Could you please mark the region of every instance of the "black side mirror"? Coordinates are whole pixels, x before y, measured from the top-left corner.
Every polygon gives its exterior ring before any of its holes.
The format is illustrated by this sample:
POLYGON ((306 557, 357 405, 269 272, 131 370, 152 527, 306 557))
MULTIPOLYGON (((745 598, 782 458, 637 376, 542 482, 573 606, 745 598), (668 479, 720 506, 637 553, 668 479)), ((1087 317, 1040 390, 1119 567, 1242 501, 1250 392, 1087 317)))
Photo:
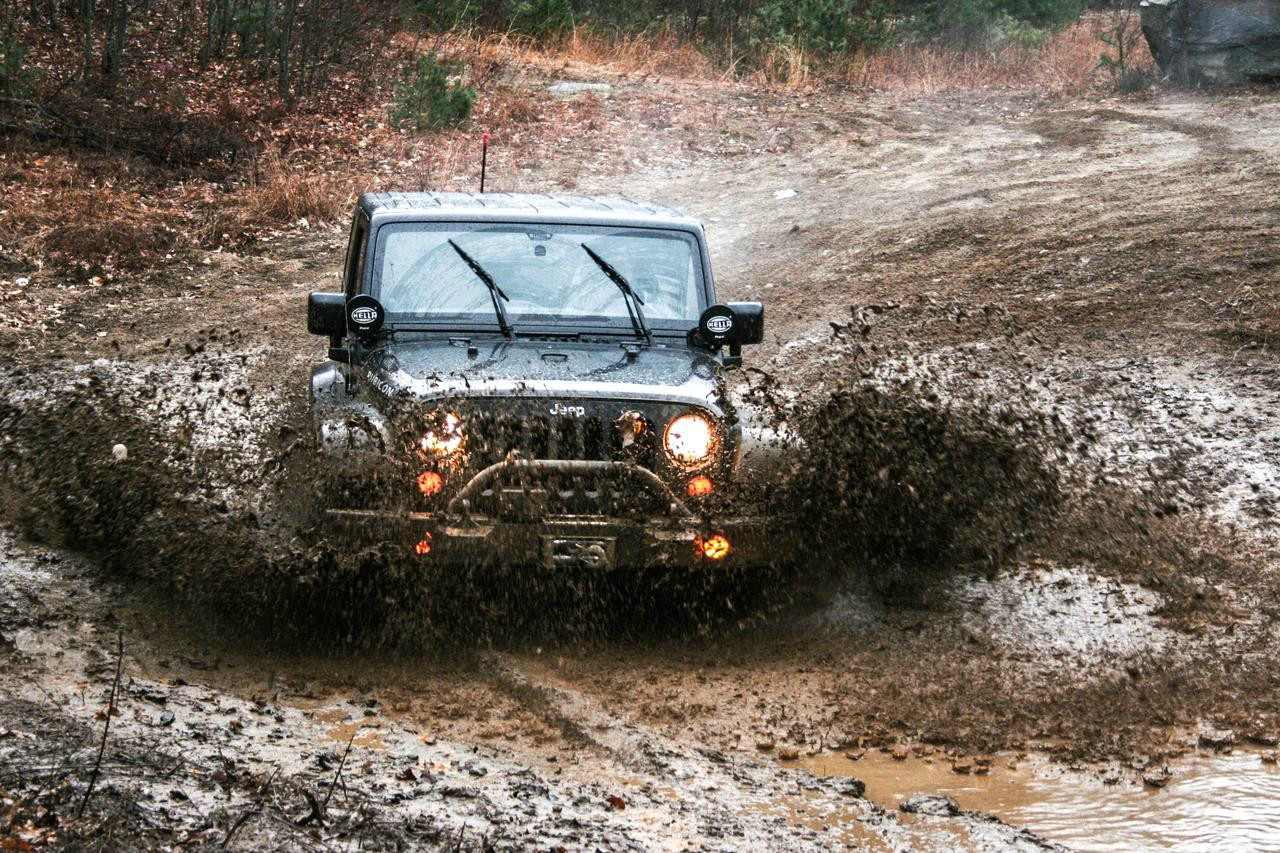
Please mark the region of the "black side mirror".
POLYGON ((732 302, 726 304, 734 313, 737 326, 737 345, 743 345, 760 344, 764 339, 764 306, 759 302, 732 302))
POLYGON ((307 319, 307 328, 309 333, 327 336, 333 339, 341 338, 346 332, 347 323, 346 308, 346 298, 343 293, 325 292, 313 292, 309 295, 307 319))
POLYGON ((745 344, 757 344, 763 340, 764 328, 763 305, 756 301, 713 305, 707 308, 700 317, 698 327, 690 333, 690 343, 708 347, 716 351, 727 344, 730 354, 724 358, 725 367, 736 367, 741 365, 741 346, 745 344))

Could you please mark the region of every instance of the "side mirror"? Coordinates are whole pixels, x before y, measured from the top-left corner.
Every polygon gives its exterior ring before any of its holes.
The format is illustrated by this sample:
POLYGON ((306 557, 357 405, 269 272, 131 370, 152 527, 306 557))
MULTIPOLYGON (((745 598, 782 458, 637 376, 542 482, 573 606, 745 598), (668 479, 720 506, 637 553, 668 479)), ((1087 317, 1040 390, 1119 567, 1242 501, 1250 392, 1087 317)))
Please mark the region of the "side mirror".
POLYGON ((690 333, 690 342, 718 350, 727 344, 730 354, 723 359, 726 367, 741 366, 741 346, 745 344, 756 344, 762 342, 764 331, 764 306, 756 301, 713 305, 707 308, 700 317, 698 327, 690 333))
POLYGON ((740 345, 760 344, 764 339, 764 306, 759 302, 731 302, 726 305, 733 311, 736 319, 738 340, 735 342, 740 345))
POLYGON ((311 292, 308 301, 307 324, 308 333, 327 336, 332 339, 341 338, 346 332, 347 323, 346 308, 346 298, 343 293, 325 292, 311 292))

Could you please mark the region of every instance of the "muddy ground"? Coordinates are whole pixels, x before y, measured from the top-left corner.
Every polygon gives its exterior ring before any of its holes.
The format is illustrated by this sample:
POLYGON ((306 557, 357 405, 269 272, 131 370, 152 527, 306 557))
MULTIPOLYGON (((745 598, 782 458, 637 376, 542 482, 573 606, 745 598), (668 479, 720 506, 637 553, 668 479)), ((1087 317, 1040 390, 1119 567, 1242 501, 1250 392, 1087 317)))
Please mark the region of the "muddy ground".
MULTIPOLYGON (((498 155, 489 180, 506 189, 636 195, 678 205, 706 221, 722 297, 766 301, 770 343, 751 352, 749 381, 789 398, 838 393, 835 379, 924 377, 897 393, 942 396, 1058 412, 1074 442, 1056 458, 1068 496, 1007 559, 913 566, 929 581, 891 590, 853 553, 823 554, 826 593, 796 601, 780 589, 772 613, 696 629, 489 636, 438 636, 369 652, 351 635, 318 647, 269 641, 272 603, 253 612, 249 629, 176 578, 209 578, 236 543, 235 525, 183 528, 184 514, 151 499, 140 522, 135 505, 103 490, 92 499, 98 530, 41 521, 38 511, 85 512, 86 502, 6 489, 0 573, 0 829, 23 841, 110 847, 142 844, 333 846, 808 847, 845 843, 891 848, 1040 846, 1041 838, 980 816, 889 813, 860 796, 858 786, 788 768, 790 758, 826 750, 903 749, 971 770, 992 754, 1042 753, 1076 767, 1118 766, 1136 780, 1197 744, 1274 743, 1280 731, 1274 505, 1280 494, 1275 347, 1280 330, 1280 100, 1273 89, 1065 101, 1005 93, 915 97, 826 92, 773 93, 685 81, 604 78, 613 91, 579 96, 593 130, 498 155), (92 775, 122 646, 117 709, 86 815, 75 817, 92 775), (135 546, 106 541, 126 528, 135 546)), ((304 334, 305 293, 336 285, 344 232, 313 227, 278 235, 248 254, 186 255, 152 278, 80 281, 38 271, 7 271, 0 285, 0 370, 7 409, 68 426, 35 462, 55 470, 56 455, 127 488, 143 483, 212 518, 270 514, 241 498, 286 444, 320 343, 304 334), (64 399, 101 401, 88 417, 42 404, 64 399), (112 459, 116 423, 130 457, 112 459)), ((549 97, 538 74, 523 79, 531 98, 549 97)), ((5 434, 9 461, 22 456, 22 436, 5 434)), ((562 77, 598 79, 592 69, 566 68, 562 77)))

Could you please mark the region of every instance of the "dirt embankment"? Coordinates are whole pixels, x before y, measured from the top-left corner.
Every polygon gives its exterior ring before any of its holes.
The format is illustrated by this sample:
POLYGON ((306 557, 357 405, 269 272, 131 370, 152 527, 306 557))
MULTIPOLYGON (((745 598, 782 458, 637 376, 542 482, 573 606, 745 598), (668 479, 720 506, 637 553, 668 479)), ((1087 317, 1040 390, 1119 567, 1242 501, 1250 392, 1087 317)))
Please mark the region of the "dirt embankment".
MULTIPOLYGON (((21 831, 66 838, 104 825, 121 840, 317 844, 329 841, 554 844, 687 842, 744 846, 754 842, 1033 845, 1036 839, 978 819, 887 816, 843 786, 776 767, 771 756, 834 748, 922 743, 951 759, 999 750, 1043 749, 1067 760, 1114 758, 1134 768, 1186 748, 1189 730, 1206 723, 1264 741, 1276 736, 1274 507, 1280 488, 1275 459, 1275 361, 1280 106, 1269 92, 1085 104, 1018 98, 859 99, 832 93, 787 97, 686 83, 621 85, 600 103, 595 133, 541 153, 508 187, 647 195, 706 219, 723 295, 767 302, 771 343, 755 352, 746 382, 800 407, 817 449, 805 479, 828 525, 820 558, 840 581, 827 604, 699 637, 507 641, 499 652, 434 634, 415 652, 310 656, 295 649, 246 650, 235 625, 193 605, 299 567, 297 542, 274 535, 279 463, 294 445, 306 367, 321 351, 301 330, 305 292, 333 284, 342 246, 338 232, 297 234, 254 255, 190 255, 150 280, 4 282, 4 387, 6 464, 22 466, 4 493, 8 520, 55 543, 51 549, 5 540, 0 681, 13 701, 0 710, 10 772, 0 783, 21 831), (121 635, 126 648, 114 734, 88 824, 69 819, 88 782, 121 635), (926 573, 937 580, 895 599, 861 571, 887 553, 900 581, 926 573), (142 585, 105 579, 93 556, 104 551, 142 585), (853 435, 875 452, 850 455, 838 438, 853 435), (69 471, 93 475, 66 489, 69 471)), ((259 597, 252 622, 282 618, 306 620, 290 601, 259 597)), ((383 566, 354 563, 347 570, 374 592, 383 566)))

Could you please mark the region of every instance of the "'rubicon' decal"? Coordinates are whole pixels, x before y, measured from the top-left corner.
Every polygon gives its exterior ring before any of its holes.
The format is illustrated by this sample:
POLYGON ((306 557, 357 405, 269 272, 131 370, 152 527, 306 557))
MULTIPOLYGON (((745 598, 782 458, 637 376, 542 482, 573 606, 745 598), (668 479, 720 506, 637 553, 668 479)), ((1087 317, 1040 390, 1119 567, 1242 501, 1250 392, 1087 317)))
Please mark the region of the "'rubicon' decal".
POLYGON ((371 371, 366 371, 366 379, 373 387, 384 395, 393 397, 395 389, 392 385, 371 371))

